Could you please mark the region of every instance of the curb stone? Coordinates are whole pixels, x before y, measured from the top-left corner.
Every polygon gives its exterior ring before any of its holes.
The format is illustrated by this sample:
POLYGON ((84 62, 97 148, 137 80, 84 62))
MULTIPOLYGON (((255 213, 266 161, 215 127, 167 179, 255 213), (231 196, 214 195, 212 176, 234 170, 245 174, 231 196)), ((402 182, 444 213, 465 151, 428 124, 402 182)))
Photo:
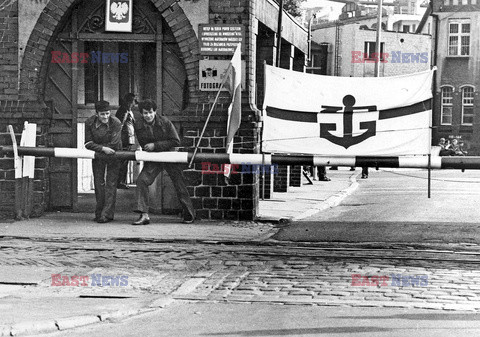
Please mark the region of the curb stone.
POLYGON ((112 312, 107 313, 103 313, 97 316, 97 318, 102 322, 109 320, 107 321, 116 321, 129 317, 138 315, 156 310, 153 308, 140 308, 138 309, 132 309, 120 310, 112 312))
POLYGON ((100 318, 99 316, 89 315, 90 316, 69 317, 56 320, 56 324, 58 328, 58 330, 64 330, 82 326, 100 322, 100 318))
POLYGON ((316 207, 312 209, 305 211, 304 213, 292 218, 291 221, 295 221, 303 219, 314 215, 318 213, 327 209, 332 208, 340 204, 345 198, 351 194, 357 189, 359 185, 356 178, 358 175, 358 173, 353 173, 349 178, 351 185, 345 189, 331 196, 325 200, 316 207))
MULTIPOLYGON (((16 336, 25 334, 40 333, 38 332, 45 333, 59 331, 54 320, 48 320, 50 321, 31 322, 27 321, 19 323, 12 325, 10 330, 8 334, 4 334, 3 336, 16 336)), ((1 332, 0 336, 2 336, 1 332)))
POLYGON ((0 326, 0 337, 5 337, 37 334, 38 333, 47 333, 66 330, 106 321, 117 321, 132 316, 138 315, 156 310, 156 308, 162 308, 174 301, 171 299, 166 301, 163 307, 159 305, 155 307, 123 310, 116 311, 94 315, 61 318, 61 319, 33 322, 27 321, 14 324, 10 326, 6 325, 0 326))
POLYGON ((151 308, 164 308, 169 305, 175 301, 173 298, 169 297, 164 297, 166 298, 160 298, 152 302, 149 306, 151 308))

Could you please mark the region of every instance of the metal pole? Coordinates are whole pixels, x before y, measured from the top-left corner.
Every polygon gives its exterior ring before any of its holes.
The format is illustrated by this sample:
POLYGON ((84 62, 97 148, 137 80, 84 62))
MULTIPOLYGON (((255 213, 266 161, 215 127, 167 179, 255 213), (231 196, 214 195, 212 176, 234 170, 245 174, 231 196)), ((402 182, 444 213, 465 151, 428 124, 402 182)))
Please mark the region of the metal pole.
POLYGON ((278 25, 277 30, 277 48, 276 63, 276 67, 280 67, 280 60, 281 48, 282 30, 283 10, 283 0, 280 0, 279 3, 278 25))
POLYGON ((380 46, 382 22, 382 8, 383 0, 379 0, 378 5, 377 21, 376 40, 375 51, 376 55, 376 59, 374 71, 374 75, 375 77, 379 77, 379 72, 381 55, 380 54, 381 50, 380 46))
POLYGON ((266 156, 262 155, 262 200, 265 200, 265 175, 265 157, 266 156))
POLYGON ((427 169, 428 175, 428 198, 431 198, 431 154, 428 154, 428 171, 427 169))
POLYGON ((309 68, 310 67, 312 67, 312 50, 311 52, 312 46, 312 37, 311 30, 312 22, 315 17, 315 14, 313 14, 308 23, 308 37, 307 41, 308 45, 308 59, 307 59, 309 68))

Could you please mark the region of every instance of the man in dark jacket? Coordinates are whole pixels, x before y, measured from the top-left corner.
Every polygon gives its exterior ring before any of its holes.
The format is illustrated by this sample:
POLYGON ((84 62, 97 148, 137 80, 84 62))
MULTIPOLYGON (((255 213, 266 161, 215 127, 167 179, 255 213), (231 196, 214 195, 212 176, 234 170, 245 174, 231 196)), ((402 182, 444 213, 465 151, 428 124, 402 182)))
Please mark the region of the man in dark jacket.
POLYGON ((116 117, 111 116, 109 102, 105 101, 99 101, 95 103, 96 114, 88 118, 85 122, 85 148, 95 151, 97 158, 93 159, 92 163, 96 200, 95 221, 99 223, 106 223, 113 220, 116 198, 116 191, 119 168, 119 161, 112 156, 116 151, 121 150, 121 123, 116 117))
MULTIPOLYGON (((145 162, 142 170, 137 179, 137 186, 136 193, 137 207, 135 212, 140 213, 139 219, 132 224, 135 225, 145 225, 150 223, 148 212, 148 186, 152 184, 157 176, 165 169, 170 176, 180 202, 183 208, 183 223, 193 223, 195 216, 195 212, 185 182, 182 171, 178 164, 170 163, 145 162)), ((180 139, 172 123, 166 118, 156 114, 157 106, 155 102, 151 100, 147 100, 139 103, 139 110, 143 117, 135 123, 135 133, 139 143, 143 150, 147 152, 153 152, 174 151, 176 147, 180 145, 180 139)))

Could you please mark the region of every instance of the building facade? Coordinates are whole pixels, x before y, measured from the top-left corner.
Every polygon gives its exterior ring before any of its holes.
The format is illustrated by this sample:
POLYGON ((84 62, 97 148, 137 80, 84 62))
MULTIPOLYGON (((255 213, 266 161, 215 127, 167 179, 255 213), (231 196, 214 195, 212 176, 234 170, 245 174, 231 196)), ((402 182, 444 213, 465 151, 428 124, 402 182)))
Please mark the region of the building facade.
POLYGON ((436 25, 436 39, 434 45, 435 62, 438 69, 435 84, 434 119, 433 139, 434 144, 442 137, 448 139, 456 138, 464 143, 464 149, 468 151, 468 155, 480 155, 480 99, 479 95, 480 81, 480 38, 478 33, 480 29, 480 3, 475 0, 458 1, 448 0, 434 0, 433 5, 433 18, 436 25))
MULTIPOLYGON (((364 20, 359 19, 346 22, 336 22, 317 29, 312 32, 312 39, 315 43, 328 47, 326 69, 325 74, 335 76, 358 77, 369 77, 374 75, 375 60, 374 56, 376 41, 376 30, 370 28, 364 24, 364 20)), ((380 76, 393 76, 417 72, 430 69, 431 61, 431 36, 427 34, 415 34, 392 31, 381 31, 381 46, 380 51, 382 55, 380 66, 380 76)))
MULTIPOLYGON (((270 0, 133 0, 132 31, 114 32, 106 28, 108 0, 60 0, 26 1, 9 0, 3 2, 0 12, 0 117, 1 144, 11 145, 10 135, 5 132, 7 125, 13 125, 18 137, 25 121, 37 124, 37 145, 48 147, 82 147, 82 122, 94 113, 94 102, 99 99, 108 100, 116 108, 125 93, 135 92, 140 100, 150 98, 157 101, 160 112, 174 122, 182 141, 181 151, 192 150, 199 140, 199 136, 216 95, 215 84, 207 81, 220 76, 221 71, 232 55, 233 49, 227 52, 223 44, 231 37, 225 35, 213 49, 204 31, 212 30, 240 32, 244 72, 242 98, 242 123, 235 139, 234 152, 255 153, 260 152, 261 99, 263 92, 263 63, 274 64, 280 48, 280 67, 304 72, 307 49, 307 30, 285 13, 283 17, 281 48, 277 47, 277 22, 279 11, 278 3, 270 0)), ((189 190, 199 218, 228 219, 254 219, 258 208, 259 178, 257 174, 236 174, 227 185, 221 174, 202 174, 202 164, 185 171, 189 190)), ((77 159, 36 158, 32 216, 51 210, 75 210, 78 204, 79 182, 82 178, 77 159)), ((199 148, 200 152, 224 152, 229 95, 226 90, 221 95, 199 148)), ((12 213, 16 197, 13 159, 3 156, 0 160, 0 211, 12 213)), ((161 211, 172 209, 168 196, 157 195, 155 199, 161 211)), ((159 191, 168 191, 168 177, 162 176, 155 185, 159 191)))

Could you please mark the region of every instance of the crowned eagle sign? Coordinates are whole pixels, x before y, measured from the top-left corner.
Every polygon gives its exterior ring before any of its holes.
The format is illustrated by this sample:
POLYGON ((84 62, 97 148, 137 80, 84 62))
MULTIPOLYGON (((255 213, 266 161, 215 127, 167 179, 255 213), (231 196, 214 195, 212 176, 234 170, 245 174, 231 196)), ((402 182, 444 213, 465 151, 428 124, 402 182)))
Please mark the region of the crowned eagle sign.
POLYGON ((375 78, 357 77, 342 77, 314 75, 277 68, 267 65, 265 71, 265 93, 263 111, 263 123, 262 152, 267 153, 291 153, 321 155, 352 156, 365 155, 391 156, 408 155, 425 155, 430 152, 431 132, 431 104, 432 94, 431 90, 433 70, 399 76, 375 78))
POLYGON ((132 0, 106 0, 106 31, 125 32, 132 32, 132 0))

